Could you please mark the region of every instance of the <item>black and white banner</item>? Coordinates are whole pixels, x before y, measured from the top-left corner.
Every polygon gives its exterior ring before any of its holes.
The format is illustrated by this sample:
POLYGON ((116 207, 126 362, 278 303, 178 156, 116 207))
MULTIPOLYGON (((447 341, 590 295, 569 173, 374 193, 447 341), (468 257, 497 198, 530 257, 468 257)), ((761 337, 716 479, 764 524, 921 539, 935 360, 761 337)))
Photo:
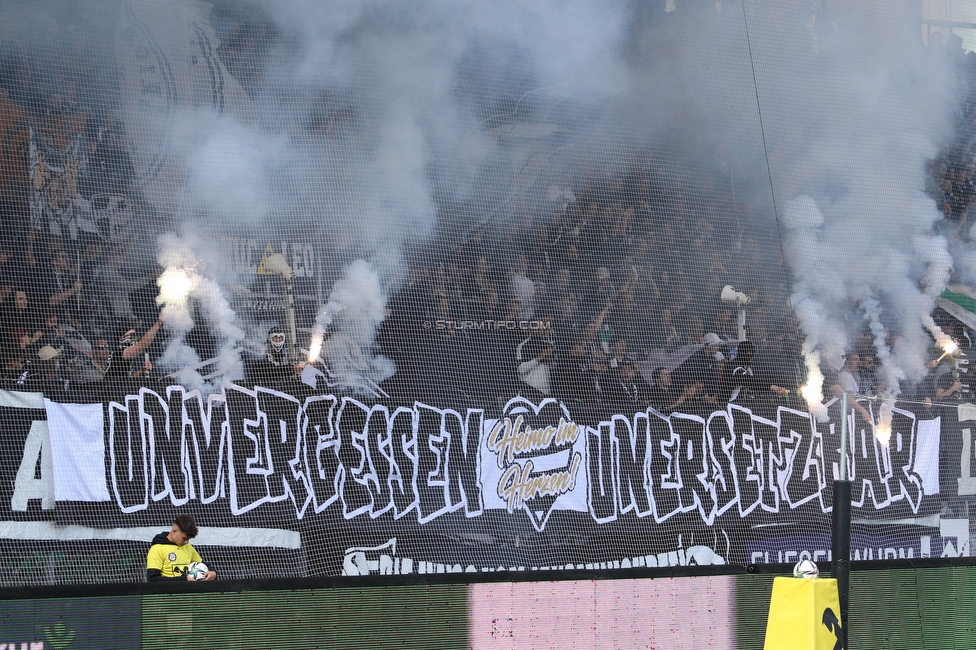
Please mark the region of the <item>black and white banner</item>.
POLYGON ((96 229, 91 216, 91 204, 79 194, 79 187, 88 170, 88 142, 85 134, 80 131, 59 137, 43 134, 31 127, 29 145, 29 198, 31 227, 60 237, 77 239, 80 231, 94 233, 96 229), (59 148, 57 140, 64 140, 59 148))
MULTIPOLYGON (((693 534, 708 538, 713 561, 742 561, 768 547, 754 540, 762 527, 806 521, 825 532, 829 527, 830 485, 840 471, 838 405, 831 404, 832 421, 819 424, 805 412, 780 406, 772 420, 735 404, 706 416, 653 411, 592 418, 551 399, 537 404, 515 397, 498 413, 418 403, 395 406, 330 395, 295 396, 267 388, 230 387, 209 397, 171 385, 163 389, 144 388, 117 401, 91 404, 57 403, 36 394, 0 392, 0 417, 10 424, 2 467, 12 478, 5 502, 13 516, 53 519, 57 524, 114 527, 167 524, 177 511, 191 512, 206 525, 290 528, 313 540, 324 530, 347 548, 377 548, 399 536, 400 548, 422 553, 425 542, 436 548, 446 537, 518 537, 522 544, 583 537, 598 547, 606 538, 607 555, 688 551, 693 534)), ((848 467, 854 486, 854 518, 892 521, 938 514, 946 484, 968 489, 967 458, 946 456, 942 418, 895 408, 889 445, 880 444, 869 426, 851 417, 848 467), (953 466, 951 481, 939 473, 953 466)), ((484 564, 493 565, 492 550, 481 549, 484 564)))

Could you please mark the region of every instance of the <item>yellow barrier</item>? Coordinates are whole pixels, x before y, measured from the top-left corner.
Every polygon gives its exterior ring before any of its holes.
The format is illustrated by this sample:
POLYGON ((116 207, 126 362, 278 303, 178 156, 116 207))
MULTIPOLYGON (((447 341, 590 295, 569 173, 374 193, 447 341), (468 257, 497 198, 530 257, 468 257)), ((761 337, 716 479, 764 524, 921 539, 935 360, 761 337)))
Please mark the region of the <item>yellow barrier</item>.
POLYGON ((840 610, 837 583, 835 579, 814 579, 779 577, 774 579, 765 639, 764 650, 845 650, 844 633, 840 621, 840 610))

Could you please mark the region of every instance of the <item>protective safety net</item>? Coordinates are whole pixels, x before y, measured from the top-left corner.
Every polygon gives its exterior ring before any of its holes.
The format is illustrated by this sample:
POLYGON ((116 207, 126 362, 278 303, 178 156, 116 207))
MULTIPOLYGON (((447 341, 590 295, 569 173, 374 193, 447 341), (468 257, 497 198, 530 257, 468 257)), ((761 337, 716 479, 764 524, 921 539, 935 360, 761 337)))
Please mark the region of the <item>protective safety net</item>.
POLYGON ((217 0, 9 0, 0 4, 0 423, 0 586, 144 581, 149 542, 187 513, 200 529, 192 544, 220 579, 611 569, 812 561, 829 565, 832 483, 844 470, 853 483, 853 560, 969 556, 969 501, 976 493, 970 420, 975 418, 967 361, 976 343, 976 257, 967 216, 976 193, 974 3, 949 0, 850 3, 738 0, 312 2, 217 0))

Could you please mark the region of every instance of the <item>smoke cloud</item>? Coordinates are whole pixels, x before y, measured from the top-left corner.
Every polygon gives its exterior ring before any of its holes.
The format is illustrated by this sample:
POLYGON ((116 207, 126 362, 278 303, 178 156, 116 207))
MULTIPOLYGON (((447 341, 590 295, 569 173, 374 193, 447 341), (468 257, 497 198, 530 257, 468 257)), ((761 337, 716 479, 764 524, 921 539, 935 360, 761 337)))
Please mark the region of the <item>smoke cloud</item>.
MULTIPOLYGON (((975 256, 963 245, 950 252, 946 239, 932 232, 941 215, 924 191, 925 164, 948 134, 953 79, 944 49, 922 47, 916 1, 867 6, 752 2, 664 3, 437 0, 414 2, 264 0, 259 6, 278 34, 246 88, 219 60, 217 34, 205 2, 125 0, 114 29, 123 118, 142 193, 168 234, 159 238, 158 262, 165 267, 160 294, 172 339, 162 362, 170 368, 198 362, 185 337, 202 317, 232 364, 235 349, 260 323, 234 314, 230 286, 267 280, 239 274, 211 242, 232 232, 268 243, 311 242, 321 263, 313 282, 329 297, 315 319, 314 338, 329 329, 359 346, 375 379, 392 370, 374 355, 373 341, 388 298, 403 282, 406 251, 420 242, 455 246, 477 225, 500 228, 518 213, 518 198, 541 185, 603 178, 629 166, 642 150, 665 141, 673 159, 645 158, 677 192, 687 180, 668 170, 672 160, 698 156, 728 167, 734 200, 755 218, 734 228, 758 231, 769 256, 781 245, 792 276, 791 303, 804 331, 809 365, 851 348, 855 333, 867 327, 893 390, 924 375, 929 336, 940 336, 929 316, 954 267, 975 256), (181 71, 156 99, 144 95, 149 82, 138 77, 141 35, 151 30, 164 57, 181 71)), ((740 254, 741 233, 729 232, 728 247, 740 254)), ((693 206, 692 216, 708 218, 708 206, 693 206)), ((22 8, 2 15, 25 22, 22 8)))
POLYGON ((933 200, 924 194, 925 162, 936 154, 938 143, 948 134, 952 68, 935 48, 923 49, 918 32, 918 15, 908 2, 878 11, 832 4, 830 15, 825 10, 815 16, 819 29, 803 40, 817 48, 798 57, 794 42, 787 43, 769 31, 769 24, 748 20, 756 64, 757 83, 773 196, 780 206, 784 253, 794 276, 793 307, 807 337, 806 350, 824 358, 851 351, 854 335, 867 325, 893 395, 898 393, 902 379, 917 381, 925 375, 930 331, 937 339, 943 336, 930 317, 935 300, 947 284, 953 264, 945 238, 934 233, 933 227, 942 217, 933 200))
MULTIPOLYGON (((932 230, 942 216, 925 192, 925 164, 950 134, 952 67, 944 48, 922 46, 918 3, 897 2, 884 7, 833 3, 812 3, 803 9, 791 4, 716 3, 718 15, 703 11, 692 16, 677 2, 670 24, 645 28, 635 40, 631 69, 639 73, 618 110, 635 131, 676 130, 687 143, 706 138, 714 151, 733 160, 741 194, 761 213, 770 251, 781 245, 793 281, 791 305, 806 336, 804 350, 811 384, 822 384, 819 362, 851 350, 856 334, 868 326, 893 394, 905 379, 916 381, 923 376, 932 329, 930 314, 955 265, 944 238, 932 230)), ((810 390, 809 401, 817 406, 819 390, 810 390)))
POLYGON ((381 285, 379 274, 365 260, 356 260, 345 269, 342 277, 334 284, 328 302, 317 315, 313 333, 309 361, 315 361, 321 354, 330 372, 345 386, 361 387, 364 379, 377 383, 393 375, 396 370, 395 363, 372 350, 377 331, 385 316, 386 295, 381 285), (328 340, 323 341, 327 332, 328 340))
POLYGON ((256 101, 261 118, 250 125, 223 117, 189 160, 189 195, 194 207, 216 215, 236 214, 255 224, 316 216, 338 263, 359 258, 336 275, 332 293, 316 319, 315 341, 330 324, 368 353, 388 294, 397 287, 405 244, 434 235, 441 205, 464 200, 471 213, 453 225, 462 231, 482 218, 490 219, 513 192, 525 191, 552 162, 555 151, 530 137, 516 139, 511 175, 475 171, 503 141, 485 128, 501 113, 508 123, 546 123, 535 107, 567 99, 599 105, 602 116, 561 152, 563 169, 608 172, 628 147, 612 130, 623 123, 641 135, 637 148, 655 140, 665 129, 702 130, 733 158, 758 161, 769 174, 745 174, 743 186, 773 199, 768 219, 781 219, 784 253, 794 276, 792 305, 806 335, 805 351, 809 362, 843 353, 866 320, 892 391, 924 375, 933 300, 947 283, 952 264, 945 240, 931 231, 941 215, 923 191, 924 165, 946 130, 950 79, 946 62, 919 44, 917 16, 908 2, 876 12, 859 9, 811 12, 808 23, 778 14, 778 6, 759 16, 750 5, 716 6, 718 16, 675 4, 674 16, 648 16, 623 3, 420 2, 409 5, 367 0, 360 2, 265 2, 263 6, 288 38, 274 59, 279 72, 256 101), (345 114, 318 140, 296 131, 307 116, 307 99, 317 97, 326 110, 345 114), (473 135, 483 133, 474 165, 450 164, 473 135), (480 80, 476 93, 463 93, 480 80), (284 95, 306 99, 281 102, 284 95))
POLYGON ((184 386, 207 392, 220 387, 239 377, 230 372, 241 363, 239 346, 246 336, 237 323, 237 318, 217 281, 207 275, 209 268, 214 265, 207 263, 207 255, 202 249, 203 240, 190 231, 182 237, 167 233, 159 237, 159 263, 164 269, 157 282, 160 289, 157 301, 162 308, 161 316, 170 335, 166 348, 158 364, 163 371, 169 373, 184 386), (187 336, 195 325, 194 312, 202 313, 206 325, 219 342, 216 359, 203 369, 199 355, 186 341, 187 336), (208 382, 205 375, 213 375, 215 380, 208 382))
MULTIPOLYGON (((263 7, 284 35, 268 64, 275 69, 250 106, 221 115, 197 112, 173 122, 167 138, 182 155, 188 181, 180 214, 211 226, 236 222, 272 241, 276 234, 314 240, 322 257, 331 264, 322 275, 334 288, 316 320, 314 346, 334 317, 332 333, 350 337, 369 359, 369 376, 378 380, 394 372, 390 361, 369 354, 377 326, 383 320, 385 300, 404 277, 403 253, 408 243, 432 239, 438 225, 458 228, 453 237, 492 211, 492 205, 533 183, 542 168, 538 166, 519 184, 519 162, 530 158, 532 144, 516 140, 507 145, 516 171, 487 176, 457 163, 461 144, 498 111, 508 123, 517 120, 510 103, 524 100, 523 113, 540 98, 596 97, 621 90, 620 41, 627 14, 623 3, 557 2, 532 3, 422 2, 406 7, 395 2, 264 2, 263 7), (468 215, 455 222, 440 221, 444 204, 468 201, 475 194, 478 198, 468 215), (254 110, 258 119, 242 119, 254 110), (486 87, 470 86, 488 80, 486 87)), ((490 141, 484 155, 500 150, 497 140, 490 141)))

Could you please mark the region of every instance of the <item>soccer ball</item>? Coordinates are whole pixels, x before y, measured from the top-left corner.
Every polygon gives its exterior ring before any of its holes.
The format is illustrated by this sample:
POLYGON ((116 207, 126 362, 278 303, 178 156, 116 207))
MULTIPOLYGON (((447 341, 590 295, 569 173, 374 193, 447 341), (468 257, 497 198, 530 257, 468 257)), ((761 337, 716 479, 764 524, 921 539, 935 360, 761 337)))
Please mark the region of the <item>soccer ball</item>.
POLYGON ((794 565, 793 574, 795 578, 816 579, 819 575, 819 570, 816 564, 812 561, 808 559, 804 559, 794 565))
POLYGON ((192 576, 194 580, 204 580, 209 569, 203 562, 192 562, 188 567, 186 572, 188 576, 192 576))

